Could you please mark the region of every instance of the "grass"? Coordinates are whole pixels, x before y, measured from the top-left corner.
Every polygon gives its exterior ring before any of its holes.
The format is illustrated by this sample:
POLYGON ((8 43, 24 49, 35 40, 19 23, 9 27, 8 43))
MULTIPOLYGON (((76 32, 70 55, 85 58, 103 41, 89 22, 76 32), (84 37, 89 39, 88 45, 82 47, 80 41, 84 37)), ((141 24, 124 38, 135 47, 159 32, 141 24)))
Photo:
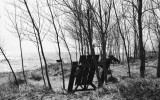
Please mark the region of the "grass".
POLYGON ((0 90, 0 100, 40 100, 42 95, 45 94, 44 89, 43 87, 35 86, 34 86, 30 84, 26 85, 27 84, 21 84, 18 89, 18 87, 14 87, 16 86, 13 84, 7 83, 0 86, 0 88, 1 92, 0 90))
MULTIPOLYGON (((144 100, 148 99, 153 100, 160 100, 160 95, 159 97, 160 91, 160 79, 157 79, 154 74, 155 74, 155 68, 153 67, 149 67, 149 64, 146 68, 146 78, 139 78, 139 69, 138 65, 132 65, 131 70, 132 78, 128 78, 126 73, 124 72, 127 72, 127 68, 125 65, 119 66, 114 65, 116 66, 112 66, 113 73, 113 77, 109 77, 108 79, 109 83, 105 85, 104 83, 103 87, 98 89, 94 91, 89 91, 75 92, 74 94, 70 94, 65 91, 62 90, 54 91, 50 91, 42 86, 35 84, 24 84, 23 76, 20 72, 20 74, 16 74, 19 82, 20 83, 20 87, 19 88, 15 87, 15 83, 14 82, 13 77, 9 76, 11 77, 7 83, 0 86, 0 100, 10 100, 8 99, 16 100, 14 99, 23 100, 39 100, 43 98, 42 100, 50 99, 50 98, 58 100, 71 100, 69 99, 76 100, 127 100, 134 100, 132 99, 140 100, 144 100)), ((42 79, 41 72, 41 70, 36 70, 26 73, 27 77, 27 78, 32 79, 32 82, 37 83, 42 79)), ((54 76, 55 72, 52 68, 53 67, 49 67, 50 78, 53 82, 52 78, 53 79, 52 77, 56 77, 58 76, 54 76)), ((70 73, 69 67, 65 66, 68 69, 65 71, 65 75, 69 75, 70 73)), ((53 90, 56 88, 54 87, 53 86, 53 90)), ((61 73, 57 74, 60 75, 61 73)))
POLYGON ((64 93, 63 91, 55 92, 51 92, 51 91, 46 93, 46 92, 43 87, 35 86, 28 84, 29 85, 22 84, 21 83, 20 88, 15 88, 13 84, 10 84, 8 83, 1 86, 0 85, 1 93, 0 91, 0 96, 2 100, 9 99, 15 99, 19 98, 20 99, 25 98, 29 98, 26 100, 31 100, 29 99, 36 100, 36 99, 38 100, 42 97, 43 97, 43 100, 50 98, 58 100, 64 100, 68 99, 79 100, 121 100, 125 99, 130 100, 136 99, 137 100, 149 100, 147 99, 154 100, 160 100, 160 95, 159 97, 160 89, 160 80, 156 79, 145 79, 147 78, 141 79, 142 78, 132 79, 126 78, 126 79, 118 83, 114 84, 110 83, 106 85, 103 85, 102 88, 100 88, 95 91, 89 91, 75 92, 74 94, 64 93), (7 92, 7 96, 6 94, 7 92), (35 99, 33 99, 34 97, 35 99))
POLYGON ((128 100, 138 99, 139 100, 160 100, 160 94, 159 96, 160 92, 160 80, 156 79, 157 80, 149 79, 138 78, 136 79, 127 79, 123 82, 118 84, 117 86, 119 89, 121 95, 128 100))
MULTIPOLYGON (((8 82, 11 86, 12 85, 16 86, 16 81, 12 74, 11 75, 10 74, 8 78, 8 82)), ((17 76, 16 74, 17 79, 17 83, 20 84, 24 84, 25 82, 25 81, 22 75, 18 74, 17 76)))

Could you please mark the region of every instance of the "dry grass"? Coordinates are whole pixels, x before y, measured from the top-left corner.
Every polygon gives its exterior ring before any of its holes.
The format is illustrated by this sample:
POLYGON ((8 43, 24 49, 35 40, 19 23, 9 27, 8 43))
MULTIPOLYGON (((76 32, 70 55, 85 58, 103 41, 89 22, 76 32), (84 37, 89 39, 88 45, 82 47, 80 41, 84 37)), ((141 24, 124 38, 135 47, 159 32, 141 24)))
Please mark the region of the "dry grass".
MULTIPOLYGON (((113 70, 113 78, 110 78, 111 81, 115 81, 114 83, 110 82, 102 87, 94 91, 90 91, 76 92, 74 94, 70 94, 60 88, 59 90, 55 92, 55 88, 57 84, 51 84, 54 85, 53 91, 49 91, 49 89, 44 87, 43 85, 36 85, 39 83, 44 81, 36 81, 42 78, 41 75, 41 70, 37 69, 38 70, 30 71, 26 72, 28 80, 31 79, 36 84, 32 84, 32 82, 27 85, 22 83, 19 88, 16 87, 12 76, 8 75, 5 76, 7 77, 10 76, 10 78, 8 82, 7 80, 7 83, 1 85, 0 88, 0 100, 41 100, 39 99, 46 100, 96 100, 134 100, 132 99, 140 100, 144 100, 148 99, 153 100, 160 100, 160 95, 159 97, 160 91, 160 79, 157 79, 155 73, 156 75, 156 71, 155 67, 149 65, 155 65, 154 62, 148 62, 146 65, 146 78, 142 79, 143 78, 139 78, 139 65, 136 61, 136 65, 135 63, 131 64, 131 72, 132 78, 128 78, 127 69, 127 65, 117 65, 111 66, 111 70, 113 70)), ((50 78, 52 82, 51 83, 54 81, 61 83, 61 79, 57 79, 61 76, 61 73, 58 73, 59 71, 57 73, 59 74, 56 76, 54 76, 55 72, 52 68, 53 66, 52 64, 49 68, 49 72, 50 78)), ((65 65, 65 75, 68 76, 70 72, 70 65, 68 64, 69 65, 65 65)), ((22 75, 22 73, 17 73, 18 79, 19 81, 23 80, 22 75)))

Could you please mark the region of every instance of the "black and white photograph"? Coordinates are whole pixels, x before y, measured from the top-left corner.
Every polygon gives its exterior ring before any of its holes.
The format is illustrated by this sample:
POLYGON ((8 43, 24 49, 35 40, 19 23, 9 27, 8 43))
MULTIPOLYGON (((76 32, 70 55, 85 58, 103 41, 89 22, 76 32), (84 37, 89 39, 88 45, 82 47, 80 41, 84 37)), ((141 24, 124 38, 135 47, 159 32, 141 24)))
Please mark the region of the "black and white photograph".
POLYGON ((0 100, 160 100, 160 0, 0 0, 0 100))

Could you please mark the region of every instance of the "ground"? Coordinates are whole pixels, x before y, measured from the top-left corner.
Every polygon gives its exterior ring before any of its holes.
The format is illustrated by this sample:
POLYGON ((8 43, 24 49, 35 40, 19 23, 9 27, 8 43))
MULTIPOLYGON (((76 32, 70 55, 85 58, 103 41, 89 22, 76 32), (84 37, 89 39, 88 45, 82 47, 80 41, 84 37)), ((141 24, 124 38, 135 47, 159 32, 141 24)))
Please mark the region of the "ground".
MULTIPOLYGON (((52 92, 48 89, 44 88, 44 84, 42 79, 38 80, 34 79, 33 76, 37 77, 41 76, 41 70, 39 69, 26 71, 27 79, 27 85, 23 83, 23 85, 22 83, 18 89, 13 83, 13 77, 11 73, 1 73, 0 76, 0 100, 76 100, 74 99, 81 100, 118 100, 116 99, 123 100, 130 99, 130 100, 134 99, 141 100, 146 100, 146 98, 152 100, 159 100, 160 98, 157 94, 160 93, 160 79, 156 78, 156 70, 157 60, 151 60, 146 62, 146 71, 145 76, 147 76, 143 79, 140 78, 139 70, 139 66, 140 64, 138 61, 134 63, 130 63, 131 67, 131 73, 132 77, 130 79, 128 76, 127 64, 125 64, 125 63, 121 65, 117 64, 111 65, 111 69, 114 77, 118 78, 118 83, 112 83, 110 82, 106 84, 104 84, 102 88, 95 90, 82 92, 68 93, 64 90, 62 88, 62 78, 60 70, 55 71, 55 67, 56 69, 58 65, 50 64, 49 69, 49 74, 52 87, 52 92)), ((67 90, 68 86, 69 78, 71 66, 70 64, 66 64, 64 65, 65 73, 65 87, 67 90)), ((95 76, 93 83, 97 86, 97 81, 95 76)), ((19 78, 22 77, 21 72, 17 73, 16 73, 19 78)))

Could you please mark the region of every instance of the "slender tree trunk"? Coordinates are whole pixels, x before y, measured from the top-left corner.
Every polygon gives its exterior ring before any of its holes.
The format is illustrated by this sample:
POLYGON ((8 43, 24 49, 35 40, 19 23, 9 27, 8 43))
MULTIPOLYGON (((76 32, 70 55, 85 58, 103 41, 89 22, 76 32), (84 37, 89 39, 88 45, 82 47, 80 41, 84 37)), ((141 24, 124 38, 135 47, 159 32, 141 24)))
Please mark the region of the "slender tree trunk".
POLYGON ((98 82, 98 87, 101 87, 102 85, 101 79, 99 73, 98 66, 98 62, 96 60, 95 53, 92 43, 92 39, 90 39, 90 44, 91 54, 93 57, 93 61, 94 59, 93 65, 96 65, 94 66, 96 70, 96 74, 98 82))
POLYGON ((76 32, 77 36, 77 40, 78 44, 77 42, 78 46, 78 52, 81 56, 81 43, 79 38, 79 34, 77 30, 76 32))
POLYGON ((87 39, 86 41, 87 53, 89 56, 90 52, 89 47, 89 43, 87 39))
POLYGON ((90 16, 90 12, 91 14, 90 9, 88 9, 87 11, 87 15, 88 19, 87 17, 88 25, 88 33, 87 31, 88 35, 87 33, 88 43, 90 47, 91 54, 93 57, 94 62, 93 63, 95 64, 92 64, 96 66, 94 66, 96 70, 96 71, 97 76, 96 74, 98 82, 98 87, 101 87, 102 85, 101 79, 100 79, 98 67, 95 55, 94 47, 93 46, 93 40, 92 33, 91 29, 92 31, 91 26, 90 22, 91 23, 90 17, 93 17, 91 16, 90 16))
MULTIPOLYGON (((106 34, 106 33, 102 31, 104 31, 103 28, 103 21, 102 17, 101 4, 100 0, 99 1, 99 11, 100 17, 99 15, 100 23, 100 29, 102 30, 100 30, 102 45, 101 43, 102 49, 102 59, 103 63, 102 61, 103 66, 104 76, 103 76, 106 83, 107 83, 107 77, 108 69, 106 67, 106 39, 105 41, 106 36, 105 38, 106 34)), ((105 15, 105 24, 107 24, 106 16, 106 12, 105 15)))
POLYGON ((80 28, 80 35, 81 47, 81 55, 85 54, 83 52, 84 50, 83 45, 83 41, 82 30, 81 26, 79 26, 80 28))
POLYGON ((158 51, 158 59, 157 72, 157 77, 160 78, 160 41, 159 39, 158 51))
MULTIPOLYGON (((52 23, 56 32, 56 41, 58 46, 59 56, 60 60, 62 60, 61 55, 61 50, 59 40, 59 36, 58 31, 55 24, 54 19, 53 13, 51 9, 51 5, 50 5, 48 0, 46 0, 47 2, 48 7, 51 15, 52 21, 52 23)), ((61 64, 62 75, 63 83, 63 89, 65 89, 65 85, 64 72, 63 65, 61 61, 60 65, 61 64)))
MULTIPOLYGON (((84 55, 84 49, 83 45, 84 47, 83 43, 83 39, 82 26, 81 27, 80 23, 78 23, 79 25, 79 33, 80 37, 79 35, 80 39, 81 49, 81 54, 79 55, 84 55)), ((79 0, 79 8, 78 8, 81 12, 82 8, 82 4, 81 6, 82 3, 82 0, 79 0)), ((78 13, 78 19, 81 19, 82 17, 81 13, 78 13)))
MULTIPOLYGON (((72 65, 72 57, 68 44, 67 44, 65 36, 63 32, 62 33, 62 37, 66 47, 70 58, 70 59, 72 65)), ((60 25, 60 24, 59 23, 59 25, 60 25)))
POLYGON ((41 57, 39 44, 38 39, 36 35, 35 29, 33 28, 36 40, 37 48, 40 62, 41 70, 42 75, 44 83, 45 88, 46 86, 46 84, 44 74, 42 62, 42 58, 41 57))
POLYGON ((140 76, 143 77, 144 77, 145 69, 145 52, 143 44, 143 39, 142 26, 142 0, 138 0, 138 21, 139 35, 139 39, 140 53, 140 62, 141 60, 140 67, 140 76))
MULTIPOLYGON (((136 19, 136 15, 134 6, 132 4, 133 12, 133 22, 134 36, 134 63, 137 58, 138 53, 137 42, 137 30, 136 19)), ((133 4, 133 1, 132 2, 133 4)))
POLYGON ((77 46, 76 39, 75 42, 75 49, 76 61, 78 61, 78 57, 77 46))
MULTIPOLYGON (((62 73, 63 85, 63 89, 65 89, 65 84, 64 71, 62 62, 61 53, 60 44, 58 42, 59 53, 59 57, 61 61, 61 63, 60 61, 62 73)), ((59 41, 58 39, 57 41, 59 41)))
POLYGON ((38 53, 40 61, 41 71, 44 83, 45 88, 46 86, 46 84, 44 74, 42 62, 42 58, 41 57, 39 45, 37 43, 38 53))
POLYGON ((19 32, 18 35, 20 48, 21 59, 22 69, 25 82, 27 84, 25 73, 24 66, 23 56, 22 47, 22 42, 19 32))
POLYGON ((119 49, 118 47, 119 51, 118 50, 119 54, 119 60, 121 61, 122 60, 121 57, 121 50, 120 52, 121 48, 120 50, 121 46, 119 43, 119 49))
POLYGON ((121 30, 121 29, 118 17, 116 10, 114 1, 113 0, 113 4, 115 12, 115 13, 117 20, 119 32, 122 38, 123 42, 123 44, 125 52, 127 59, 128 69, 128 73, 129 77, 131 77, 130 68, 129 60, 129 56, 127 52, 126 41, 125 43, 125 38, 121 30))
POLYGON ((134 38, 134 62, 137 58, 138 53, 137 50, 138 52, 137 43, 137 38, 136 34, 138 33, 135 33, 134 38))
POLYGON ((2 48, 0 46, 0 49, 7 62, 8 63, 13 75, 17 86, 19 87, 19 85, 14 71, 10 63, 10 62, 7 57, 2 48))
POLYGON ((46 76, 48 81, 49 88, 52 89, 52 88, 49 77, 48 72, 48 67, 44 53, 43 48, 43 44, 42 46, 40 34, 38 34, 40 45, 41 49, 41 53, 44 61, 45 67, 46 76))
MULTIPOLYGON (((154 46, 153 41, 151 37, 151 27, 149 23, 148 25, 148 34, 151 42, 152 48, 153 52, 154 50, 155 56, 157 54, 155 49, 154 46)), ((149 22, 150 24, 150 19, 151 19, 149 15, 149 22)))

